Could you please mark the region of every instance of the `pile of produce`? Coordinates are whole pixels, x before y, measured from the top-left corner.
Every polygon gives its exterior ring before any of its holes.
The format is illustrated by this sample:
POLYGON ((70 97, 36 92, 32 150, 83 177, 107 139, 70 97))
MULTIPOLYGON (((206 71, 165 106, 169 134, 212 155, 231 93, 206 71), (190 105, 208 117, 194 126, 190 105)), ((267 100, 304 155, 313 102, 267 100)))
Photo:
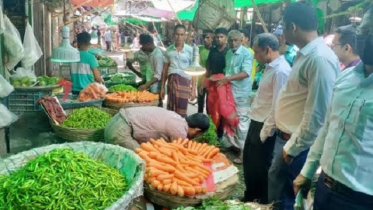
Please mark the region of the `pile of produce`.
POLYGON ((123 72, 121 73, 117 73, 105 76, 102 78, 106 81, 104 82, 114 83, 131 84, 135 84, 136 82, 136 75, 134 73, 130 72, 123 72))
POLYGON ((93 84, 90 84, 79 93, 78 99, 80 102, 84 102, 88 101, 95 100, 103 99, 105 96, 108 90, 104 85, 96 83, 91 83, 93 84))
POLYGON ((125 177, 116 169, 108 166, 100 161, 93 159, 81 152, 76 152, 69 148, 64 149, 56 149, 39 156, 34 159, 29 161, 24 167, 8 176, 0 176, 0 205, 1 209, 17 210, 26 209, 104 209, 110 206, 126 193, 128 189, 125 177))
POLYGON ((63 121, 62 126, 70 128, 81 129, 104 129, 111 118, 111 115, 104 111, 98 108, 94 107, 83 107, 85 108, 76 109, 68 116, 66 120, 63 121))
POLYGON ((13 87, 29 87, 33 85, 35 85, 36 82, 34 78, 28 77, 10 77, 10 83, 11 83, 13 87))
POLYGON ((198 142, 207 143, 210 145, 218 146, 218 142, 217 139, 218 139, 216 131, 216 127, 212 120, 210 116, 209 115, 210 126, 208 130, 200 135, 199 135, 192 140, 194 140, 198 142))
POLYGON ((202 183, 211 175, 212 171, 207 167, 202 164, 205 162, 212 162, 212 158, 220 152, 219 148, 200 143, 186 139, 182 140, 181 138, 170 143, 168 143, 162 139, 157 140, 151 139, 150 142, 142 143, 140 148, 136 149, 136 153, 146 162, 146 168, 145 181, 155 189, 174 195, 183 196, 192 196, 206 193, 206 187, 202 186, 202 183))
POLYGON ((42 105, 49 116, 52 120, 60 124, 61 123, 66 120, 66 115, 58 101, 59 100, 55 97, 47 96, 41 98, 36 102, 41 105, 42 105))
POLYGON ((231 200, 223 201, 217 198, 211 198, 204 200, 201 206, 195 207, 180 207, 175 210, 254 210, 254 208, 251 208, 243 203, 233 200, 231 200))
POLYGON ((57 85, 60 79, 59 77, 53 77, 41 76, 43 77, 38 77, 37 79, 39 87, 40 86, 52 86, 57 85))
POLYGON ((120 91, 128 92, 133 91, 131 92, 136 92, 137 90, 137 89, 130 85, 120 84, 116 85, 115 85, 109 88, 109 92, 122 92, 120 91))
POLYGON ((117 63, 111 58, 107 56, 102 55, 98 61, 99 67, 104 68, 113 67, 117 67, 117 63))
POLYGON ((159 95, 148 92, 149 91, 136 92, 130 91, 132 92, 117 92, 109 94, 107 94, 105 100, 112 103, 127 103, 131 102, 138 103, 147 103, 155 101, 159 99, 159 95))

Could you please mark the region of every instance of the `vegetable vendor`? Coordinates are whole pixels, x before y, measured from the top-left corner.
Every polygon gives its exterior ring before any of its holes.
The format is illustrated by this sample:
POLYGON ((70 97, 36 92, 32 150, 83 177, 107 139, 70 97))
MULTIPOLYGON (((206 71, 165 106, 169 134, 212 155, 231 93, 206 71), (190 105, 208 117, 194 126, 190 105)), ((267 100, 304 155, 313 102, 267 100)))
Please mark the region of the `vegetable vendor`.
POLYGON ((168 141, 180 138, 187 138, 192 139, 208 130, 210 122, 207 116, 201 113, 197 113, 189 116, 185 119, 175 112, 158 107, 132 107, 134 108, 121 109, 111 120, 106 127, 105 132, 105 142, 116 144, 129 149, 133 150, 139 147, 141 143, 147 142, 150 138, 157 139, 162 138, 168 141))
POLYGON ((80 62, 71 64, 71 80, 73 84, 72 87, 72 94, 78 94, 82 90, 89 84, 94 82, 105 83, 101 77, 100 73, 98 69, 98 63, 94 55, 88 52, 91 38, 88 32, 83 32, 77 35, 78 48, 80 53, 80 62))
POLYGON ((141 91, 149 89, 152 93, 160 93, 160 81, 164 63, 163 55, 162 50, 154 45, 154 41, 152 37, 148 34, 140 34, 140 42, 141 46, 140 50, 135 53, 133 59, 128 59, 126 64, 130 70, 131 70, 138 76, 142 79, 143 85, 139 86, 139 91, 141 91), (135 62, 139 62, 140 68, 140 73, 131 65, 135 62))

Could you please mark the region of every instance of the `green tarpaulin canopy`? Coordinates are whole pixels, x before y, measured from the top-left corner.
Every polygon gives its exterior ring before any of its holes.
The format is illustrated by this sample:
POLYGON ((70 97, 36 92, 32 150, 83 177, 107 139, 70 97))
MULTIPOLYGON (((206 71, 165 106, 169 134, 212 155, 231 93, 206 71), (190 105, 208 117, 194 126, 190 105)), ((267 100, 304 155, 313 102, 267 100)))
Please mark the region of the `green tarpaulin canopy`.
MULTIPOLYGON (((198 4, 196 0, 196 3, 191 7, 181 11, 177 13, 178 18, 182 20, 187 20, 192 21, 198 8, 198 4)), ((252 7, 252 1, 250 0, 235 0, 235 8, 248 7, 252 7)), ((276 3, 284 1, 285 0, 255 0, 255 3, 258 5, 263 4, 267 4, 276 3)))
POLYGON ((136 18, 123 18, 122 17, 121 22, 126 22, 131 23, 137 25, 145 25, 146 23, 146 21, 143 21, 136 18))

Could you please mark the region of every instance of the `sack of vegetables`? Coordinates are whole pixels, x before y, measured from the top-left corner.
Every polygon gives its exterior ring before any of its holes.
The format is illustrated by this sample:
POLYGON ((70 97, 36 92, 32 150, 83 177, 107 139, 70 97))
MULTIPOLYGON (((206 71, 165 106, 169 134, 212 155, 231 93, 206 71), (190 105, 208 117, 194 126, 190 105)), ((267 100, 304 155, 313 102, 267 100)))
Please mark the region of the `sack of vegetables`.
POLYGON ((107 124, 113 115, 114 115, 118 112, 112 109, 92 107, 86 107, 82 108, 69 110, 65 110, 67 117, 61 124, 57 124, 51 121, 50 122, 52 128, 57 136, 63 139, 70 141, 104 141, 104 131, 107 124))
POLYGON ((102 143, 84 142, 51 145, 23 152, 9 157, 5 159, 0 160, 0 209, 75 209, 79 210, 88 209, 102 209, 111 210, 128 209, 132 201, 143 194, 144 162, 133 152, 122 147, 102 143))

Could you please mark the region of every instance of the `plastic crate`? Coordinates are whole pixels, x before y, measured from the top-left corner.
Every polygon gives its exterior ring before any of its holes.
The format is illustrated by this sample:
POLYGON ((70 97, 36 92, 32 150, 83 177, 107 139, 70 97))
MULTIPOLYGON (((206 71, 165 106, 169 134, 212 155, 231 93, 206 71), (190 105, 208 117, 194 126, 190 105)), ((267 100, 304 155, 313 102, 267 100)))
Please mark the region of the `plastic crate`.
POLYGON ((51 93, 51 91, 14 91, 7 97, 3 99, 3 104, 8 107, 9 110, 13 112, 22 112, 35 111, 39 111, 42 109, 40 105, 37 104, 38 99, 44 96, 52 94, 51 93))

